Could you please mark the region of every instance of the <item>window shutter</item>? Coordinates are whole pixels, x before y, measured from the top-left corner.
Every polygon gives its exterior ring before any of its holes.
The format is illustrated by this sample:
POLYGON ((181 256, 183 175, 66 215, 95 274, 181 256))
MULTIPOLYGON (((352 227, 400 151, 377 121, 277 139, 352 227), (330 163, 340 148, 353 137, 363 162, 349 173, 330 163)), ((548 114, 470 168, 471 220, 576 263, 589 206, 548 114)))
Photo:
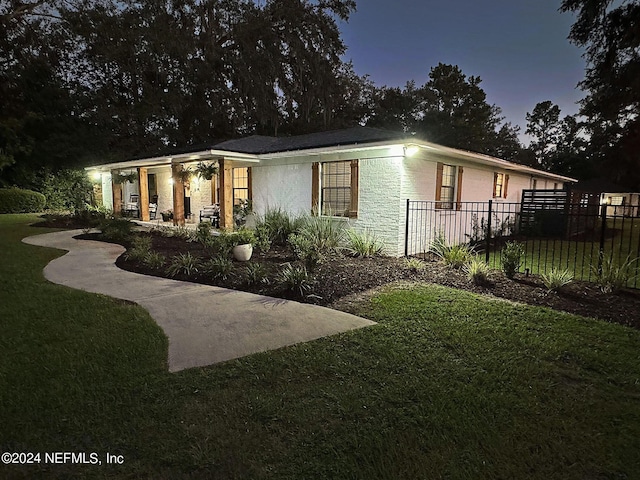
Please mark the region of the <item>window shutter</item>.
POLYGON ((252 168, 248 166, 247 171, 247 178, 248 196, 248 200, 252 202, 253 201, 252 194, 252 168))
POLYGON ((461 202, 462 194, 462 185, 463 171, 463 167, 459 166, 461 167, 458 167, 458 179, 457 183, 456 200, 456 210, 461 210, 462 206, 461 202))
POLYGON ((437 162, 436 179, 436 184, 435 199, 436 203, 435 206, 437 209, 441 208, 441 203, 439 203, 441 200, 442 181, 443 173, 443 163, 437 162))
POLYGON ((350 203, 349 218, 357 218, 358 211, 359 189, 359 159, 355 159, 351 161, 350 182, 350 203))
POLYGON ((504 179, 503 192, 503 196, 506 200, 507 196, 507 192, 509 179, 509 175, 507 174, 506 173, 504 179))
POLYGON ((312 214, 320 214, 320 204, 319 206, 320 198, 320 188, 319 165, 318 161, 312 164, 312 179, 311 200, 311 204, 312 214))

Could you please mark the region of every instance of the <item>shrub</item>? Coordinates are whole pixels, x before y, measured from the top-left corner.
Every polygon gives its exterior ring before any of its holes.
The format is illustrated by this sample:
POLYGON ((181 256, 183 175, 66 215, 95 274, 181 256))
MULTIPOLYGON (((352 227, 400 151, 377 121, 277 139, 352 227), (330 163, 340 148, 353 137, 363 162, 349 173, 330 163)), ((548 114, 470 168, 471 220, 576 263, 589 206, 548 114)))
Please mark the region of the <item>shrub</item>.
POLYGON ((346 245, 345 249, 353 256, 366 257, 376 256, 381 254, 384 248, 383 242, 379 240, 375 234, 367 229, 361 232, 356 231, 352 229, 348 229, 345 231, 346 241, 346 245))
POLYGON ((601 257, 601 267, 598 269, 597 265, 592 265, 592 270, 596 278, 596 282, 603 293, 616 293, 635 277, 633 273, 634 265, 638 262, 639 258, 633 258, 629 254, 622 263, 615 262, 611 257, 601 257))
POLYGON ((76 210, 73 216, 75 223, 86 226, 88 228, 94 228, 99 226, 101 222, 112 216, 112 212, 104 206, 96 207, 86 204, 83 209, 76 210))
POLYGON ((443 235, 439 234, 430 246, 430 250, 441 258, 445 264, 457 269, 461 267, 471 260, 474 254, 474 249, 466 244, 461 244, 449 245, 443 235))
POLYGON ((562 287, 572 282, 573 280, 573 276, 571 272, 567 269, 562 270, 553 268, 549 271, 551 272, 541 274, 541 278, 544 284, 548 291, 558 291, 562 287))
POLYGON ((166 260, 165 256, 157 252, 151 251, 147 253, 147 254, 142 261, 147 266, 154 269, 161 269, 165 264, 166 260))
POLYGON ((520 269, 522 256, 524 255, 524 248, 522 244, 518 242, 507 242, 501 250, 501 262, 503 271, 508 278, 513 279, 515 275, 520 269))
POLYGON ((206 247, 211 245, 211 241, 213 237, 212 230, 212 224, 206 221, 204 222, 200 222, 197 227, 195 234, 195 239, 199 242, 206 247))
POLYGON ((265 213, 264 217, 259 219, 256 225, 256 229, 264 228, 269 239, 274 244, 283 246, 286 245, 289 235, 297 231, 300 225, 301 220, 291 216, 286 212, 279 208, 269 208, 265 213))
POLYGON ((246 266, 245 271, 247 279, 247 283, 250 285, 254 285, 263 284, 265 285, 269 283, 268 273, 266 268, 262 264, 256 263, 251 263, 246 266))
POLYGON ((487 283, 490 272, 489 266, 482 259, 476 256, 467 263, 463 267, 466 274, 469 279, 476 285, 483 285, 487 283))
POLYGON ((200 266, 199 259, 191 254, 191 252, 187 252, 186 254, 182 253, 177 255, 172 258, 171 263, 167 269, 167 273, 169 276, 174 277, 179 274, 190 275, 198 273, 200 266))
POLYGON ((296 257, 305 263, 305 266, 312 272, 323 259, 323 254, 320 250, 316 248, 309 236, 302 233, 297 234, 295 233, 290 235, 288 241, 292 248, 296 257))
POLYGON ((74 212, 84 209, 85 205, 93 203, 94 199, 93 186, 84 170, 70 170, 66 169, 53 172, 46 170, 41 171, 34 187, 45 195, 46 199, 46 208, 50 210, 68 210, 74 212))
POLYGON ((405 260, 405 264, 408 269, 414 273, 424 270, 424 268, 426 268, 425 262, 417 258, 413 257, 411 258, 406 258, 405 260))
POLYGON ((311 291, 313 286, 313 282, 304 266, 294 266, 288 263, 284 267, 280 272, 278 278, 279 281, 287 290, 295 293, 302 297, 307 293, 311 291))
POLYGON ((151 251, 152 241, 150 237, 144 236, 135 236, 132 241, 131 247, 126 254, 126 258, 131 260, 138 261, 143 261, 151 251))
POLYGON ((0 214, 15 213, 31 213, 43 211, 46 203, 46 197, 40 193, 29 190, 14 188, 8 189, 0 189, 0 214))
POLYGON ((230 276, 233 270, 233 263, 227 256, 223 255, 219 255, 206 261, 202 266, 202 270, 206 273, 210 275, 214 278, 225 280, 230 276))
POLYGON ((255 236, 256 235, 255 247, 263 254, 267 253, 271 247, 271 241, 268 230, 264 224, 256 226, 255 236))
POLYGON ((124 218, 108 218, 99 223, 98 227, 102 232, 103 236, 110 241, 123 244, 131 242, 132 231, 134 226, 134 223, 124 218))
POLYGON ((304 236, 310 241, 314 248, 318 250, 322 253, 334 252, 338 250, 343 242, 345 234, 345 223, 341 220, 336 220, 334 217, 316 215, 303 217, 302 223, 299 229, 299 234, 304 236))

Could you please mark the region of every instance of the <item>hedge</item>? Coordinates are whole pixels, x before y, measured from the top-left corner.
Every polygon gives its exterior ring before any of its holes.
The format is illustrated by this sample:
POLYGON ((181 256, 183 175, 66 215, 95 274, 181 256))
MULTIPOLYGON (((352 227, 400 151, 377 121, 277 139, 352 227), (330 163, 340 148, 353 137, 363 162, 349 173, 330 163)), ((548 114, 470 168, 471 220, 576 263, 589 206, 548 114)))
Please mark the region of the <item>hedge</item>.
POLYGON ((13 213, 26 213, 39 212, 43 211, 46 203, 46 198, 43 194, 30 190, 14 188, 8 189, 0 189, 0 214, 13 213))

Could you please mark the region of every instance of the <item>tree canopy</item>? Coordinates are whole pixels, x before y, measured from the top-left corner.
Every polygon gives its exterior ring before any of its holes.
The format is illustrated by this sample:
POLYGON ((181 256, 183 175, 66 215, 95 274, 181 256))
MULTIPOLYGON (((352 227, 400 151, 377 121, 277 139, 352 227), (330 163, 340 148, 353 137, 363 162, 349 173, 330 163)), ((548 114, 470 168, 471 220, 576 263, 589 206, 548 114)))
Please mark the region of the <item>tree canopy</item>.
POLYGON ((374 95, 374 109, 368 122, 369 126, 379 126, 389 128, 401 128, 438 144, 499 156, 513 161, 518 155, 522 147, 517 137, 519 128, 503 122, 504 118, 500 116, 501 111, 499 107, 487 103, 485 91, 480 87, 481 79, 476 76, 467 77, 458 66, 441 63, 430 69, 429 81, 417 88, 414 81, 409 82, 404 89, 384 87, 377 89, 374 95))
POLYGON ((586 117, 590 136, 590 149, 595 161, 599 164, 601 173, 620 184, 624 184, 637 189, 640 185, 640 31, 640 0, 615 1, 611 0, 563 0, 561 11, 576 13, 577 17, 570 31, 569 39, 575 44, 585 49, 585 57, 588 63, 585 78, 579 85, 588 93, 581 105, 581 114, 586 117))

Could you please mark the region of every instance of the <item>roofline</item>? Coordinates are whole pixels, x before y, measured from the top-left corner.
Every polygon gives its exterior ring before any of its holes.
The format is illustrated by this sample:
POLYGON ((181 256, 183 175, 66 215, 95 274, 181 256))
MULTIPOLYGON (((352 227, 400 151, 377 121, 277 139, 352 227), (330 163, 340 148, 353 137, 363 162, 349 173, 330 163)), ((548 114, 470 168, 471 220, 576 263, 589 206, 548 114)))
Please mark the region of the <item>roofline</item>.
POLYGON ((578 179, 548 172, 531 167, 511 162, 484 154, 463 150, 443 146, 424 141, 414 141, 407 144, 430 149, 459 158, 466 159, 472 159, 480 162, 486 165, 494 165, 509 170, 559 180, 565 182, 578 182, 578 179))
POLYGON ((263 160, 282 158, 296 156, 317 156, 337 153, 356 152, 387 148, 416 146, 439 154, 451 156, 458 159, 474 161, 486 165, 498 167, 502 169, 565 182, 577 182, 577 179, 548 172, 504 160, 484 154, 442 146, 437 144, 412 138, 380 141, 370 143, 338 145, 330 147, 320 147, 261 154, 254 154, 212 149, 174 155, 167 155, 136 160, 91 166, 84 169, 88 171, 99 170, 99 171, 131 168, 169 165, 179 163, 222 159, 226 158, 237 161, 251 163, 259 163, 263 160))
POLYGON ((127 161, 96 165, 84 168, 88 171, 98 170, 101 171, 142 167, 165 166, 169 166, 173 164, 209 160, 216 160, 224 158, 253 163, 259 163, 259 159, 257 155, 211 149, 197 152, 192 152, 173 155, 166 155, 127 161))

